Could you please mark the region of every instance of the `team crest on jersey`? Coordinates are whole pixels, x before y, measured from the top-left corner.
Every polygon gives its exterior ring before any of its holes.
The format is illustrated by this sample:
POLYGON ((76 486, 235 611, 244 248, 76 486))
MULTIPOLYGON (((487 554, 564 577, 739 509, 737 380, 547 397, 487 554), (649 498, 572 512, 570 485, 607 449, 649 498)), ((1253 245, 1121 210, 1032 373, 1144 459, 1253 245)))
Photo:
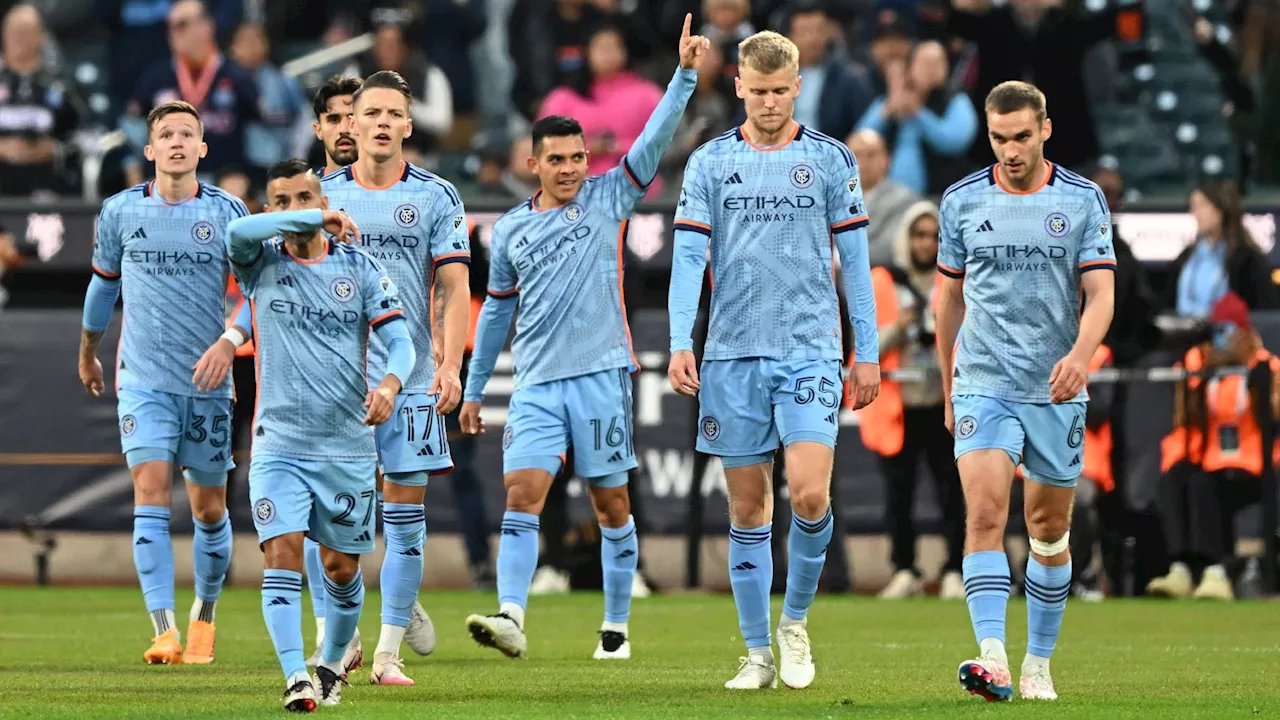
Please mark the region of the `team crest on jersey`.
POLYGON ((355 284, 350 278, 344 277, 339 277, 334 279, 331 285, 331 290, 334 297, 341 302, 349 302, 355 295, 355 284))
POLYGON ((504 430, 502 443, 504 450, 508 449, 512 443, 514 438, 514 431, 512 426, 508 425, 504 430))
POLYGON ((120 426, 121 435, 124 437, 129 437, 136 431, 136 419, 132 414, 128 414, 121 419, 120 426))
POLYGON ((970 437, 976 432, 977 426, 977 420, 972 416, 963 416, 956 424, 956 437, 960 439, 966 439, 970 437))
POLYGON ((193 226, 192 231, 192 236, 196 242, 203 245, 212 242, 215 238, 215 230, 213 225, 206 221, 200 221, 193 226))
POLYGON ((584 214, 583 207, 576 203, 572 203, 565 207, 563 214, 564 221, 568 224, 574 224, 580 221, 584 214))
POLYGON ((395 221, 401 227, 407 229, 413 228, 417 225, 419 218, 419 213, 417 208, 411 204, 404 204, 395 209, 395 221))
POLYGON ((800 189, 806 189, 813 185, 815 178, 814 170, 808 165, 802 164, 792 168, 790 172, 790 179, 794 186, 800 189))
POLYGON ((852 193, 856 192, 859 184, 859 178, 855 176, 849 179, 847 185, 848 191, 852 193))
POLYGON ((1049 235, 1056 238, 1060 238, 1066 235, 1070 230, 1070 223, 1067 217, 1063 213, 1055 212, 1049 215, 1045 221, 1045 228, 1049 235))
POLYGON ((707 415, 701 420, 701 431, 704 437, 709 441, 714 442, 718 437, 720 433, 720 427, 718 421, 712 416, 707 415))
POLYGON ((276 511, 273 502, 265 498, 260 500, 255 504, 254 511, 254 518, 256 523, 262 525, 266 525, 272 522, 275 517, 276 511))

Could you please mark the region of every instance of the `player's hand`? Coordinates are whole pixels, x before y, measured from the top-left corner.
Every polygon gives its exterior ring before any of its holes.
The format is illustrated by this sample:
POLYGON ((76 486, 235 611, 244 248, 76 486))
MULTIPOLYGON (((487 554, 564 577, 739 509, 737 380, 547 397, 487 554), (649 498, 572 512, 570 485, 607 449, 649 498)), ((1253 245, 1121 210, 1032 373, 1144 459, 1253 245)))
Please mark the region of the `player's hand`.
POLYGON ((854 362, 852 375, 853 385, 851 392, 854 402, 853 409, 858 410, 868 405, 878 397, 880 386, 880 369, 877 363, 858 363, 854 362))
POLYGON ((684 69, 699 69, 710 47, 710 40, 700 35, 691 35, 692 14, 686 14, 679 45, 680 67, 684 69))
POLYGON ((359 239, 359 231, 357 226, 345 212, 338 210, 323 210, 323 228, 339 242, 358 243, 359 239))
POLYGON ((79 365, 79 377, 87 392, 94 397, 98 397, 105 389, 102 365, 97 357, 87 359, 81 358, 79 365))
POLYGON ((380 425, 388 420, 394 407, 394 402, 396 394, 392 389, 384 386, 380 386, 368 393, 364 405, 368 409, 365 421, 365 425, 372 426, 380 425))
POLYGON ((225 381, 232 368, 236 349, 231 342, 223 338, 218 338, 205 352, 195 365, 192 380, 199 390, 206 392, 214 390, 225 381))
POLYGON ((1056 363, 1051 372, 1049 380, 1051 386, 1050 391, 1051 402, 1058 404, 1072 400, 1085 387, 1087 380, 1087 370, 1084 363, 1069 355, 1056 363))
POLYGON ((949 393, 946 393, 944 403, 944 425, 949 433, 954 437, 954 431, 955 421, 953 404, 949 393))
POLYGON ((700 382, 694 354, 690 351, 682 350, 673 354, 669 363, 668 376, 671 387, 678 393, 690 397, 696 396, 700 388, 700 382))
POLYGON ((446 415, 452 412, 457 406, 462 396, 462 387, 460 379, 460 372, 458 368, 442 365, 437 368, 430 393, 436 396, 436 409, 439 414, 446 415))
POLYGON ((468 401, 462 404, 459 419, 461 429, 464 434, 473 435, 481 434, 485 433, 485 427, 484 422, 480 415, 481 403, 468 401))

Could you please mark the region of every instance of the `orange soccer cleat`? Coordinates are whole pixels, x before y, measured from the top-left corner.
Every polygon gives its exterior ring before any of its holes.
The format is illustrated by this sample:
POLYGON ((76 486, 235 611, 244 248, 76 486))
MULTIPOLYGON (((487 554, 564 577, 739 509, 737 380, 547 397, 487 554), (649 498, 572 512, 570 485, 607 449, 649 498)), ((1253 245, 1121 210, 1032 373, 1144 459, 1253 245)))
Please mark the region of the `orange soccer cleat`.
POLYGON ((187 647, 182 657, 182 664, 211 664, 214 660, 215 634, 215 624, 198 620, 194 620, 189 623, 187 647))
POLYGON ((144 661, 148 664, 161 664, 170 665, 182 663, 183 650, 176 627, 170 629, 155 637, 151 646, 144 654, 144 661))

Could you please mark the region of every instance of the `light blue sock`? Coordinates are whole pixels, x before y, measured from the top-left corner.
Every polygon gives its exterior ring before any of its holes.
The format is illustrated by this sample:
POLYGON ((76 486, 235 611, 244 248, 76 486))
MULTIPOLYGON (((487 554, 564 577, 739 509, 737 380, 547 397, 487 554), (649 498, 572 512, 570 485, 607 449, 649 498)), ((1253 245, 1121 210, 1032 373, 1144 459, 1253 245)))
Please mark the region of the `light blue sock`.
POLYGON ((361 613, 365 594, 361 571, 357 569, 355 576, 350 582, 344 585, 338 585, 326 576, 325 587, 328 598, 325 640, 322 657, 325 665, 335 665, 340 663, 357 627, 361 613))
POLYGON ((262 612, 286 680, 298 674, 306 674, 307 670, 303 653, 302 616, 302 574, 294 571, 277 569, 266 569, 263 574, 262 589, 262 612))
POLYGON ((1028 557, 1025 581, 1028 621, 1028 654, 1045 658, 1051 658, 1059 634, 1070 588, 1072 568, 1071 562, 1059 567, 1047 567, 1032 557, 1028 557))
MULTIPOLYGON (((497 586, 500 604, 511 603, 527 609, 529 588, 537 566, 539 541, 539 519, 537 515, 507 510, 504 514, 502 522, 497 565, 497 586)), ((523 619, 516 619, 519 624, 523 619)))
MULTIPOLYGON (((170 509, 166 507, 150 506, 134 506, 133 556, 147 610, 154 618, 157 611, 173 611, 175 607, 174 572, 174 557, 170 534, 170 509)), ((157 627, 157 635, 168 629, 157 627)))
POLYGON ((804 620, 816 594, 824 565, 828 546, 833 535, 833 517, 830 506, 821 518, 810 521, 793 514, 788 539, 788 575, 783 609, 784 619, 804 620))
POLYGON ((382 597, 381 619, 383 624, 407 628, 422 582, 424 562, 423 553, 426 532, 424 507, 420 504, 385 503, 383 507, 383 528, 386 547, 380 578, 382 597))
POLYGON ((605 604, 604 621, 610 623, 628 623, 634 578, 638 563, 638 540, 633 516, 627 522, 622 528, 608 528, 600 526, 602 541, 601 558, 605 604))
POLYGON ((232 548, 232 529, 229 518, 229 513, 224 513, 223 517, 215 523, 204 523, 192 517, 195 527, 193 550, 196 598, 202 603, 199 619, 208 622, 213 622, 212 606, 218 599, 229 567, 232 548))
POLYGON ((746 529, 731 525, 728 558, 731 585, 739 617, 740 631, 748 649, 770 647, 770 597, 773 574, 773 564, 771 546, 771 525, 753 529, 746 529))
POLYGON ((314 618, 324 618, 327 600, 324 588, 324 574, 319 543, 309 538, 304 538, 304 563, 306 574, 306 580, 309 587, 314 618))
POLYGON ((983 551, 964 556, 962 568, 967 602, 976 639, 980 645, 984 639, 993 638, 1001 643, 1005 643, 1006 614, 1010 582, 1009 567, 1006 554, 1002 551, 983 551))

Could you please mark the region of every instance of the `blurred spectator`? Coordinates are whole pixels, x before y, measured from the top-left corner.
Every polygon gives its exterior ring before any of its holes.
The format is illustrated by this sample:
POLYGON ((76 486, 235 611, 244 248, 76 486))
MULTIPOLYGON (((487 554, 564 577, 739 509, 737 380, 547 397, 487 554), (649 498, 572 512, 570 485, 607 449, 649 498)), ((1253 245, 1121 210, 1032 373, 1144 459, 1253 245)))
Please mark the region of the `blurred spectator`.
POLYGON ((1258 182, 1270 186, 1280 186, 1280 133, 1275 132, 1280 123, 1280 8, 1274 0, 1249 0, 1243 4, 1245 25, 1242 29, 1241 75, 1257 89, 1258 103, 1253 121, 1257 142, 1256 160, 1257 166, 1255 176, 1258 182))
POLYGON ((702 10, 704 22, 698 33, 708 38, 711 44, 719 47, 723 59, 718 86, 735 111, 737 121, 745 121, 745 114, 737 98, 734 81, 738 74, 738 44, 757 31, 749 20, 750 0, 703 0, 702 10))
POLYGON ((732 105, 720 92, 718 86, 720 69, 724 61, 719 46, 711 45, 708 49, 698 76, 697 87, 684 112, 670 148, 663 161, 663 170, 678 174, 693 151, 728 128, 735 113, 732 105))
MULTIPOLYGON (((1239 176, 1242 181, 1250 176, 1255 137, 1252 131, 1256 106, 1253 88, 1244 75, 1237 54, 1230 46, 1231 32, 1225 25, 1217 27, 1203 17, 1197 17, 1193 25, 1193 31, 1200 54, 1216 71, 1220 80, 1220 87, 1227 103, 1223 108, 1223 114, 1229 121, 1238 146, 1239 176)), ((1265 130, 1257 140, 1264 143, 1274 135, 1273 126, 1265 130)))
MULTIPOLYGON (((21 246, 16 242, 12 234, 4 227, 0 225, 0 280, 9 272, 21 266, 30 257, 36 256, 36 249, 34 245, 25 244, 21 246)), ((0 284, 0 312, 7 303, 8 291, 4 286, 0 284)))
POLYGON ((555 0, 554 4, 541 0, 516 0, 509 22, 508 48, 516 73, 511 92, 515 109, 531 121, 536 117, 544 98, 556 87, 566 84, 584 67, 586 43, 592 30, 607 19, 607 15, 585 0, 555 0))
MULTIPOLYGON (((558 88, 548 95, 538 114, 539 118, 554 115, 566 115, 574 118, 582 125, 589 156, 588 175, 602 174, 618 165, 642 131, 646 122, 661 100, 663 92, 657 85, 627 70, 628 58, 622 33, 610 24, 595 29, 588 37, 586 65, 570 85, 558 88)), ((650 197, 658 195, 662 192, 661 178, 655 178, 649 189, 650 197)))
POLYGON ((865 69, 855 66, 833 47, 839 27, 819 6, 802 6, 790 16, 788 36, 798 47, 802 90, 795 103, 795 121, 837 138, 845 138, 853 131, 858 120, 870 104, 874 96, 865 69))
POLYGON ((427 64, 442 71, 451 92, 450 104, 451 125, 439 134, 443 146, 450 149, 468 148, 478 125, 477 83, 470 56, 469 49, 484 33, 486 25, 485 0, 421 0, 425 15, 419 45, 425 49, 427 64))
POLYGON ((850 136, 846 143, 855 156, 858 166, 867 213, 871 219, 868 229, 868 248, 870 263, 874 266, 891 264, 894 260, 894 244, 907 209, 922 198, 919 194, 886 176, 890 164, 890 156, 882 137, 873 130, 861 130, 850 136))
POLYGON ((217 173, 214 181, 216 186, 242 201, 252 213, 262 211, 263 202, 259 197, 253 180, 243 169, 232 166, 224 168, 217 173))
POLYGON ((71 101, 74 86, 55 69, 47 65, 42 50, 46 40, 41 17, 32 6, 23 4, 10 9, 3 19, 3 63, 0 67, 0 196, 29 196, 38 191, 57 193, 79 186, 69 174, 79 172, 78 163, 67 163, 67 159, 77 159, 78 155, 69 141, 81 118, 71 101))
POLYGON ((888 89, 886 77, 890 67, 897 65, 906 66, 909 62, 914 40, 911 28, 895 14, 878 16, 869 49, 869 53, 874 64, 872 79, 874 91, 879 95, 885 94, 888 89))
POLYGON ((1112 237, 1117 266, 1115 276, 1115 307, 1113 319, 1104 341, 1112 352, 1115 364, 1125 367, 1159 344, 1160 332, 1153 322, 1160 306, 1145 270, 1136 258, 1113 218, 1120 207, 1125 189, 1122 177, 1114 170, 1102 169, 1091 178, 1103 192, 1112 218, 1112 237))
POLYGON ((1276 307, 1276 290, 1271 278, 1270 264, 1243 224, 1243 209, 1237 186, 1227 179, 1203 184, 1191 193, 1189 204, 1197 226, 1197 239, 1181 253, 1173 264, 1177 280, 1172 305, 1180 316, 1206 317, 1217 302, 1230 291, 1237 293, 1251 309, 1268 309, 1276 307))
POLYGON ((858 128, 876 130, 891 150, 893 161, 888 172, 891 178, 919 193, 941 194, 950 184, 964 175, 969 163, 960 159, 973 143, 977 128, 977 114, 970 99, 962 93, 954 93, 947 88, 949 71, 945 49, 940 43, 929 41, 918 45, 912 54, 909 67, 893 62, 886 69, 887 94, 872 103, 858 123, 858 128))
MULTIPOLYGON (((987 0, 952 0, 953 11, 948 24, 952 32, 976 44, 978 49, 978 75, 972 90, 973 105, 981 107, 988 92, 1002 81, 1017 79, 1034 82, 1049 100, 1048 112, 1053 121, 1053 135, 1045 147, 1048 158, 1078 172, 1088 172, 1088 166, 1098 158, 1099 147, 1081 71, 1084 53, 1093 45, 1115 36, 1117 5, 1109 2, 1103 12, 1085 13, 1061 7, 1064 0, 1012 0, 1008 5, 987 8, 987 0)), ((975 163, 988 164, 988 149, 980 143, 972 152, 975 163)), ((986 135, 985 114, 980 114, 980 131, 986 135)))
POLYGON ((230 50, 231 58, 252 76, 258 93, 261 122, 250 122, 246 128, 246 156, 250 164, 264 171, 279 161, 293 156, 297 145, 298 123, 304 116, 308 104, 294 80, 285 76, 275 64, 270 61, 271 47, 265 29, 260 25, 245 23, 236 31, 230 50))
POLYGON ((371 0, 265 0, 263 4, 264 23, 269 35, 282 50, 283 58, 292 58, 317 49, 321 45, 330 45, 339 38, 347 39, 355 34, 353 29, 363 25, 370 12, 371 0))
MULTIPOLYGON (((152 107, 172 100, 184 100, 199 109, 208 151, 199 166, 201 177, 210 178, 225 166, 246 165, 245 130, 249 123, 260 119, 257 90, 252 77, 236 63, 223 57, 216 44, 214 20, 200 0, 180 0, 172 5, 168 21, 169 39, 174 55, 171 61, 156 64, 144 73, 130 100, 125 128, 137 150, 147 143, 145 117, 152 107)), ((141 182, 143 173, 140 161, 135 157, 126 169, 130 185, 141 182)))
POLYGON ((898 599, 921 594, 921 578, 916 563, 917 530, 914 521, 914 503, 920 460, 928 462, 942 516, 943 535, 947 545, 947 556, 942 571, 942 598, 964 599, 964 583, 961 575, 965 529, 963 496, 952 453, 954 443, 945 426, 942 383, 935 346, 935 320, 931 298, 935 287, 939 231, 938 206, 922 201, 909 206, 894 240, 894 265, 874 268, 872 274, 880 339, 880 364, 886 370, 907 369, 925 372, 926 379, 919 381, 884 380, 878 400, 861 411, 860 428, 863 445, 877 454, 886 490, 885 520, 890 532, 892 561, 895 572, 880 598, 898 599))
POLYGON ((453 120, 452 97, 448 79, 442 70, 428 62, 422 52, 414 49, 409 37, 416 24, 408 13, 403 11, 393 14, 385 12, 375 14, 380 23, 374 29, 374 44, 370 51, 361 56, 357 63, 348 68, 343 74, 364 78, 380 70, 392 70, 402 75, 415 94, 410 110, 414 133, 405 142, 406 149, 427 152, 435 148, 443 137, 449 133, 453 120))

